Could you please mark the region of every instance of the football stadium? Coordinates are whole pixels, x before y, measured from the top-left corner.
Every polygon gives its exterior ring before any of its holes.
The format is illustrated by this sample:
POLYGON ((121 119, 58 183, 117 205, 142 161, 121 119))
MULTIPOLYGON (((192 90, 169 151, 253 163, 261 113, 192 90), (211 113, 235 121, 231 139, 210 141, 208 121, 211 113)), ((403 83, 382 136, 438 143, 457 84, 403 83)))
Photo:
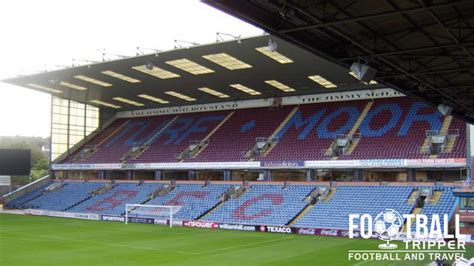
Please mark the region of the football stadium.
MULTIPOLYGON (((474 192, 472 184, 474 101, 474 2, 442 0, 343 0, 339 1, 277 0, 203 0, 201 5, 207 5, 264 30, 264 35, 245 37, 219 33, 213 43, 182 45, 176 40, 175 49, 166 50, 150 49, 135 56, 123 57, 5 79, 5 83, 51 94, 51 122, 49 174, 4 194, 0 216, 0 265, 474 265, 474 192)), ((0 150, 0 175, 14 176, 29 173, 29 151, 0 150)))

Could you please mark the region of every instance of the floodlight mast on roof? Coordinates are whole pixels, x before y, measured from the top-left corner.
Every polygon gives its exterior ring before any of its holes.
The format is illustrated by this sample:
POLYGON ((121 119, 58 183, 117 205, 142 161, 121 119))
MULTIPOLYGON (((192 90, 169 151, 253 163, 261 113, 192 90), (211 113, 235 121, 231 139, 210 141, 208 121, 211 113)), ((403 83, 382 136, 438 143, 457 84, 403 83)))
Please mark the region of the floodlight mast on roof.
POLYGON ((44 65, 44 70, 43 68, 42 72, 48 72, 56 70, 61 69, 69 68, 71 66, 57 65, 44 65))
MULTIPOLYGON (((72 65, 73 67, 77 65, 81 65, 82 64, 77 62, 83 62, 87 64, 91 64, 100 63, 100 61, 93 60, 81 59, 77 59, 73 58, 72 61, 72 65)), ((88 67, 90 67, 89 65, 88 67)))
POLYGON ((144 50, 149 51, 153 51, 155 53, 155 57, 158 57, 160 52, 162 52, 162 50, 151 48, 140 47, 136 47, 136 54, 137 56, 141 55, 145 55, 145 54, 144 50))
POLYGON ((111 53, 104 53, 106 52, 102 53, 102 56, 103 60, 104 60, 106 56, 113 56, 123 59, 128 58, 129 56, 117 54, 111 53))
POLYGON ((110 59, 106 57, 109 56, 114 56, 122 59, 130 57, 130 56, 123 55, 112 53, 106 52, 106 49, 104 48, 100 49, 97 49, 97 51, 102 51, 101 55, 102 61, 103 62, 108 61, 106 60, 110 60, 110 59))
POLYGON ((238 41, 237 42, 237 43, 241 44, 241 35, 235 35, 227 33, 217 32, 216 33, 216 42, 226 41, 224 37, 230 37, 238 41))
POLYGON ((174 40, 174 49, 189 48, 191 46, 195 46, 200 45, 199 43, 186 41, 180 40, 174 40), (187 44, 189 45, 186 45, 187 44))

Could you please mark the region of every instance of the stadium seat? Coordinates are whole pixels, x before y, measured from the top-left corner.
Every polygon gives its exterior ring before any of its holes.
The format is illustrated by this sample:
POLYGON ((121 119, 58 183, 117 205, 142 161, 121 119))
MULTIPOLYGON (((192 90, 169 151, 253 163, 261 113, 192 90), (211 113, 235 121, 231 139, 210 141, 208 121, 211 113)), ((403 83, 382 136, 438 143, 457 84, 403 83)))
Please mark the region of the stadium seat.
MULTIPOLYGON (((338 155, 338 160, 399 159, 419 159, 428 158, 429 154, 419 152, 428 130, 439 131, 444 118, 436 109, 421 102, 405 97, 383 99, 374 99, 372 105, 365 116, 360 116, 369 102, 366 100, 308 104, 299 106, 296 112, 292 113, 295 106, 285 106, 278 108, 257 108, 236 110, 219 128, 218 125, 231 113, 227 111, 182 114, 177 116, 170 115, 145 117, 118 120, 89 141, 86 146, 97 146, 96 151, 88 157, 78 161, 71 160, 80 150, 67 158, 61 163, 120 163, 122 158, 131 148, 148 142, 150 145, 137 157, 126 162, 130 163, 156 163, 185 161, 190 162, 236 162, 249 160, 244 156, 255 144, 255 139, 259 137, 266 138, 273 136, 279 140, 267 153, 257 156, 256 160, 267 161, 322 160, 332 159, 325 153, 338 135, 345 135, 351 132, 358 135, 360 139, 350 153, 338 155), (208 141, 204 149, 191 157, 178 159, 179 154, 188 148, 190 141, 201 141, 208 136, 208 141), (292 116, 285 120, 291 112, 292 116)), ((465 126, 461 120, 454 117, 447 130, 458 134, 451 150, 440 154, 438 158, 465 158, 466 151, 465 126)))
POLYGON ((268 225, 281 226, 285 225, 299 213, 307 204, 304 198, 316 187, 309 185, 291 185, 285 188, 280 185, 253 185, 242 195, 236 199, 232 199, 226 202, 219 208, 202 219, 208 221, 229 223, 238 224, 247 224, 268 225))

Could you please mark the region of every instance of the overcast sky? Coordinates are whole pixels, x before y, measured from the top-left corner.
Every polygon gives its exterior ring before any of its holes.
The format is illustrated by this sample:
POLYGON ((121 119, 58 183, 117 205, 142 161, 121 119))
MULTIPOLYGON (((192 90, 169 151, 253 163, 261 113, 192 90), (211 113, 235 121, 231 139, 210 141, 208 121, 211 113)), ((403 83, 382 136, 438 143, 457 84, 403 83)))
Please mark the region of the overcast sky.
MULTIPOLYGON (((215 42, 215 32, 221 32, 245 36, 261 35, 263 31, 199 2, 195 0, 128 0, 62 0, 16 0, 12 1, 0 1, 0 79, 52 69, 58 66, 68 66, 72 64, 72 59, 86 59, 99 60, 103 49, 110 54, 135 55, 137 46, 164 50, 173 49, 173 40, 177 39, 200 43, 215 42)), ((49 136, 50 112, 50 95, 6 84, 0 82, 0 136, 49 136)))

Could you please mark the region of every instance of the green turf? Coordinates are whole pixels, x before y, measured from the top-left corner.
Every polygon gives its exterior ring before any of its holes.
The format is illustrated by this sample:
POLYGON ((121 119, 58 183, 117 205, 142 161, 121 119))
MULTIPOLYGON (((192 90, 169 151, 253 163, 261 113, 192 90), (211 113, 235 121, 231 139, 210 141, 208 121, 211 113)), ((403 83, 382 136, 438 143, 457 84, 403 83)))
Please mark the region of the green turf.
MULTIPOLYGON (((347 251, 351 249, 375 249, 381 241, 325 237, 230 231, 175 227, 171 229, 165 226, 138 224, 125 225, 122 223, 79 220, 2 214, 0 218, 0 265, 63 265, 67 266, 78 265, 352 265, 347 259, 347 251)), ((423 263, 387 263, 363 261, 361 265, 420 265, 423 263)), ((469 250, 470 255, 474 255, 473 250, 469 250)))

